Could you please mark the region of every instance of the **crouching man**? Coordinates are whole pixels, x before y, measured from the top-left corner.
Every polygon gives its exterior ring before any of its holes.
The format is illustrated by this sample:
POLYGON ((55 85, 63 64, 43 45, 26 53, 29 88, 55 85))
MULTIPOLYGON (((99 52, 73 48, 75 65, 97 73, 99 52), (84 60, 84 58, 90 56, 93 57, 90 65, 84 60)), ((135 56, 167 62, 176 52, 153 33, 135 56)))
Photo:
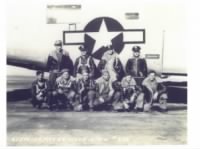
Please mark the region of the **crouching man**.
POLYGON ((31 102, 33 106, 33 107, 37 107, 39 109, 41 108, 43 103, 47 103, 47 81, 48 80, 44 79, 44 72, 40 71, 38 71, 36 72, 37 78, 32 84, 32 90, 31 88, 32 98, 31 102))
POLYGON ((142 88, 138 85, 137 84, 133 76, 129 75, 128 75, 124 77, 121 82, 123 90, 123 95, 124 99, 123 104, 124 104, 124 108, 128 108, 130 112, 131 111, 134 110, 139 111, 143 111, 144 101, 144 93, 142 92, 142 88))
POLYGON ((123 111, 128 109, 129 108, 125 105, 124 104, 123 93, 123 89, 121 85, 121 82, 117 80, 113 82, 112 83, 112 87, 114 91, 112 97, 112 107, 113 109, 111 110, 118 111, 123 111))
MULTIPOLYGON (((62 109, 68 108, 66 109, 72 110, 74 106, 75 102, 75 94, 76 96, 75 89, 75 80, 71 75, 70 77, 69 71, 68 69, 64 69, 60 72, 62 73, 61 76, 56 79, 56 88, 53 99, 55 104, 56 104, 56 108, 59 109, 64 108, 62 109)), ((51 107, 52 109, 52 104, 51 107)))
POLYGON ((95 104, 93 104, 96 97, 97 86, 94 80, 92 79, 87 71, 83 71, 82 76, 82 77, 77 83, 77 89, 78 89, 77 91, 79 94, 82 107, 82 110, 91 110, 92 112, 94 105, 95 104))
MULTIPOLYGON (((114 111, 115 110, 120 111, 130 111, 134 110, 139 111, 143 111, 144 99, 144 93, 142 91, 141 87, 137 85, 135 79, 131 75, 127 75, 129 76, 126 76, 122 79, 121 84, 118 85, 118 94, 121 95, 117 97, 120 97, 118 101, 115 100, 113 104, 114 111)), ((114 87, 115 93, 116 91, 116 87, 114 87)), ((113 99, 117 99, 116 97, 113 99)))
POLYGON ((164 112, 167 111, 167 101, 168 97, 167 94, 167 90, 165 86, 161 83, 159 82, 157 77, 156 76, 156 72, 154 71, 150 71, 147 77, 143 80, 142 85, 144 86, 145 98, 145 102, 144 111, 150 111, 152 108, 153 105, 157 100, 159 104, 159 107, 160 111, 164 112))
POLYGON ((107 70, 103 70, 102 72, 102 76, 96 80, 96 81, 98 88, 97 94, 98 97, 94 100, 93 104, 94 108, 94 110, 110 110, 108 109, 112 108, 112 98, 114 91, 112 88, 112 82, 110 82, 110 76, 108 71, 107 70))

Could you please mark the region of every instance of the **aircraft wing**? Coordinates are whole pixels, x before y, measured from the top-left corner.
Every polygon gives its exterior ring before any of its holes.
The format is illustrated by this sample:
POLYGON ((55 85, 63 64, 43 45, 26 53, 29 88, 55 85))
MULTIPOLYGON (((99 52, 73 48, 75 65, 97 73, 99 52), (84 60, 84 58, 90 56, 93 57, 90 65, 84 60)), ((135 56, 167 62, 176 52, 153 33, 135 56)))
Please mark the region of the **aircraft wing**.
POLYGON ((7 65, 9 65, 21 67, 33 70, 42 70, 47 71, 46 66, 47 65, 43 62, 38 61, 30 59, 23 57, 12 56, 8 55, 7 58, 7 65))

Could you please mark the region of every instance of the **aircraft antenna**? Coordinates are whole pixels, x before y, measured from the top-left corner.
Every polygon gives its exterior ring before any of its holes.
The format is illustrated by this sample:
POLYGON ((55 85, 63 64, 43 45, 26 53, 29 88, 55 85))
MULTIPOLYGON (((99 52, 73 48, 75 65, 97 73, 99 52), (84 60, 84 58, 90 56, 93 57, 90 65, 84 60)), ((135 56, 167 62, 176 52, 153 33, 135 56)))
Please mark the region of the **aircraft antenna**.
POLYGON ((161 72, 163 73, 164 68, 163 64, 164 66, 164 53, 165 39, 165 30, 163 30, 162 35, 162 60, 161 61, 162 65, 161 72))

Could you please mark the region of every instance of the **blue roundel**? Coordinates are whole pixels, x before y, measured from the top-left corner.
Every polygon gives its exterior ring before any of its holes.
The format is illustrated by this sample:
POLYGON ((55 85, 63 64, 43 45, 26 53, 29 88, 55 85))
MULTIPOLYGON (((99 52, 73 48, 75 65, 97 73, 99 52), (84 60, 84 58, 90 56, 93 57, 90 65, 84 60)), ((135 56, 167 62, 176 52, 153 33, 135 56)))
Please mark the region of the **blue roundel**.
POLYGON ((110 42, 115 50, 118 54, 122 51, 124 46, 123 37, 123 26, 116 20, 112 18, 108 17, 100 17, 92 20, 85 26, 84 31, 85 33, 86 31, 85 37, 84 35, 85 46, 90 54, 95 58, 100 59, 105 51, 107 51, 107 48, 104 46, 106 45, 94 46, 100 42, 96 40, 110 40, 110 42), (103 28, 105 28, 108 35, 113 33, 117 33, 115 37, 114 35, 111 39, 107 39, 108 37, 108 36, 98 39, 96 39, 92 36, 90 35, 96 33, 96 34, 100 34, 102 26, 106 26, 103 28))

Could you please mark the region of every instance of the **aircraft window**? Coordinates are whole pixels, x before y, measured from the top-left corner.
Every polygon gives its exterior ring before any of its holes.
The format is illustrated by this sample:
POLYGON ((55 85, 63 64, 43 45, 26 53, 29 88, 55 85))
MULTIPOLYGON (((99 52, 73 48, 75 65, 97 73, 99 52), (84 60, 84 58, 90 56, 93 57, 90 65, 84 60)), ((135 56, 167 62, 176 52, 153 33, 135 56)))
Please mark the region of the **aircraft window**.
POLYGON ((77 24, 78 20, 76 19, 80 18, 77 16, 80 16, 81 12, 80 11, 82 7, 82 6, 78 4, 75 4, 71 5, 47 5, 47 24, 67 24, 76 22, 77 24), (69 21, 70 19, 70 23, 69 21))
POLYGON ((135 12, 137 13, 125 13, 125 14, 126 19, 130 19, 128 20, 135 19, 139 19, 139 13, 135 12))

